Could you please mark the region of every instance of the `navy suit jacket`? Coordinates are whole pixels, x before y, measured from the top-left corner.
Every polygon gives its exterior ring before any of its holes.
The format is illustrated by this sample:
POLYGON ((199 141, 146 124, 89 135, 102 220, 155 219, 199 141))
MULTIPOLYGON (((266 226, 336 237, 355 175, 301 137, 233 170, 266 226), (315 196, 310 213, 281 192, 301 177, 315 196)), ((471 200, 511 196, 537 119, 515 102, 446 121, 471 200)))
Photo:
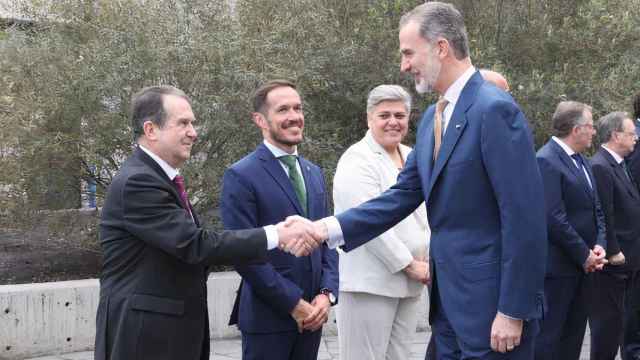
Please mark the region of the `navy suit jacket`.
POLYGON ((546 273, 550 276, 576 276, 584 273, 583 266, 591 250, 597 243, 606 249, 604 218, 600 205, 596 189, 597 183, 587 159, 583 157, 583 162, 586 167, 594 189, 590 188, 581 172, 567 153, 553 140, 549 140, 537 153, 537 158, 544 183, 545 198, 549 237, 549 249, 546 273))
POLYGON ((625 264, 618 266, 605 265, 605 271, 634 271, 640 269, 640 194, 636 184, 631 182, 625 173, 621 165, 617 163, 613 156, 601 147, 591 160, 593 172, 597 182, 597 188, 603 211, 606 227, 607 255, 610 256, 622 251, 626 260, 625 264))
POLYGON ((410 214, 422 201, 426 202, 431 235, 430 255, 442 307, 457 336, 473 346, 489 348, 491 325, 498 311, 515 318, 534 319, 541 317, 546 239, 542 184, 536 163, 531 133, 524 115, 509 95, 488 83, 476 72, 465 85, 457 102, 445 133, 440 154, 433 165, 433 119, 435 106, 431 106, 424 115, 417 134, 417 143, 395 185, 379 197, 338 215, 345 241, 344 249, 348 251, 359 246, 388 229, 410 214))
MULTIPOLYGON (((310 302, 324 288, 329 289, 337 298, 338 294, 338 259, 337 252, 323 245, 309 256, 297 258, 276 248, 268 252, 268 264, 235 266, 243 280, 230 323, 237 323, 241 331, 252 333, 267 333, 296 330, 298 326, 289 314, 301 298, 310 302)), ((221 212, 225 229, 240 229, 278 223, 291 215, 304 215, 290 180, 279 161, 264 144, 260 144, 256 150, 234 164, 224 173, 221 201, 221 212)), ((323 176, 319 167, 300 156, 299 161, 306 187, 308 203, 308 219, 316 220, 328 216, 327 197, 323 176)))

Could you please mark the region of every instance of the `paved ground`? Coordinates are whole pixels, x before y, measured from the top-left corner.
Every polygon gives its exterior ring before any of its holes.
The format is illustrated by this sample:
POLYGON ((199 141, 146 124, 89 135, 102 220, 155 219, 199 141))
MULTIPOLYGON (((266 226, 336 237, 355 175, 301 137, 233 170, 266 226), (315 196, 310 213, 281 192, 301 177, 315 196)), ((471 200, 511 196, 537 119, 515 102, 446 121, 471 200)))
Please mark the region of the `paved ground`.
MULTIPOLYGON (((240 339, 230 339, 228 340, 215 340, 211 342, 212 350, 210 360, 236 360, 241 359, 241 348, 240 339)), ((324 337, 319 350, 318 360, 337 360, 339 357, 339 349, 338 340, 336 336, 329 335, 324 337)), ((426 350, 427 344, 427 340, 430 335, 427 331, 416 334, 411 346, 411 356, 408 360, 423 360, 426 350)), ((81 352, 76 353, 34 358, 28 360, 93 360, 93 352, 81 352)), ((580 360, 589 360, 589 350, 590 342, 587 332, 583 346, 580 360)))

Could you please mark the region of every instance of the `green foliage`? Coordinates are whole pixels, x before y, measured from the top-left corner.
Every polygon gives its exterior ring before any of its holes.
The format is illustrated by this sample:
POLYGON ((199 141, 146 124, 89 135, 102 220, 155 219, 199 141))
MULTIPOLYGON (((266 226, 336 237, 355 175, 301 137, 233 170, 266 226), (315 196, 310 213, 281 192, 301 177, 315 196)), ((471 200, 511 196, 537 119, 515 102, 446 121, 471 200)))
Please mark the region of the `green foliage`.
MULTIPOLYGON (((224 169, 253 149, 262 138, 250 119, 250 94, 261 81, 282 76, 296 81, 305 100, 306 138, 300 152, 322 166, 330 184, 338 157, 349 145, 361 138, 366 128, 365 100, 369 90, 380 83, 398 83, 413 89, 412 79, 399 73, 398 22, 400 15, 419 4, 420 0, 239 0, 234 2, 201 0, 116 1, 60 0, 45 13, 31 12, 36 24, 26 29, 8 26, 0 34, 0 183, 0 206, 11 213, 44 207, 57 208, 77 205, 80 180, 95 176, 100 197, 131 148, 132 138, 128 121, 128 108, 132 93, 144 86, 169 83, 186 91, 192 98, 198 122, 199 139, 193 159, 184 168, 190 192, 201 211, 217 207, 220 181, 224 169), (98 167, 95 174, 89 170, 90 164, 98 167)), ((554 0, 461 0, 453 1, 464 14, 470 36, 472 57, 476 66, 495 69, 507 75, 514 95, 531 121, 538 147, 549 138, 549 119, 559 99, 572 99, 593 104, 596 116, 629 107, 631 95, 637 91, 639 80, 640 0, 554 0)), ((436 98, 416 96, 414 118, 436 98)))

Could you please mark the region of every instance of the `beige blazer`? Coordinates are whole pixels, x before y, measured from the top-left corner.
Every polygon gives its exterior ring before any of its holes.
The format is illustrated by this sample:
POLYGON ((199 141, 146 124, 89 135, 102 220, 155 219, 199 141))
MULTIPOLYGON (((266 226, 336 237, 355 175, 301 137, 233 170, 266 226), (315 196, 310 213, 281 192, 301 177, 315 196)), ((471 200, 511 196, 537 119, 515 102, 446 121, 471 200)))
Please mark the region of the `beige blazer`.
MULTIPOLYGON (((340 291, 355 292, 362 292, 398 298, 419 296, 423 288, 422 284, 407 277, 402 270, 415 258, 428 255, 430 232, 427 223, 426 210, 423 202, 417 210, 394 227, 376 238, 349 252, 339 251, 340 291)), ((333 185, 333 197, 336 214, 358 205, 380 194, 396 183, 399 171, 388 154, 374 139, 368 130, 364 138, 347 149, 338 162, 333 185)), ((410 147, 400 144, 400 150, 404 160, 411 151, 410 147)))

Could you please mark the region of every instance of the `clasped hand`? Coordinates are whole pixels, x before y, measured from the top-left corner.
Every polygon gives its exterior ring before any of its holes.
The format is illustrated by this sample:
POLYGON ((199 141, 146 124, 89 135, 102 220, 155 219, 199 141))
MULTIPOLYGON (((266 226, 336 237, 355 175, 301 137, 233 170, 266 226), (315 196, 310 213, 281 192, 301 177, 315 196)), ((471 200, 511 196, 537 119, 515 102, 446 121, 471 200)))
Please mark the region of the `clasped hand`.
POLYGON ((315 331, 319 330, 328 320, 329 311, 331 304, 329 298, 323 294, 318 294, 311 303, 305 301, 302 298, 291 312, 291 315, 298 325, 298 330, 301 334, 304 330, 315 331))
POLYGON ((595 245, 593 249, 589 251, 589 255, 584 265, 585 272, 589 273, 602 270, 604 266, 608 261, 606 258, 606 251, 599 245, 595 245))
POLYGON ((278 247, 282 250, 290 253, 298 257, 308 255, 315 249, 321 245, 327 237, 326 225, 321 222, 313 222, 305 218, 296 215, 288 217, 286 220, 276 225, 276 230, 278 231, 279 241, 278 247))

